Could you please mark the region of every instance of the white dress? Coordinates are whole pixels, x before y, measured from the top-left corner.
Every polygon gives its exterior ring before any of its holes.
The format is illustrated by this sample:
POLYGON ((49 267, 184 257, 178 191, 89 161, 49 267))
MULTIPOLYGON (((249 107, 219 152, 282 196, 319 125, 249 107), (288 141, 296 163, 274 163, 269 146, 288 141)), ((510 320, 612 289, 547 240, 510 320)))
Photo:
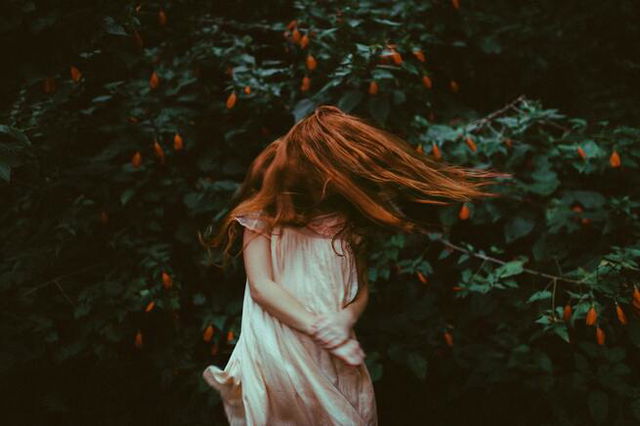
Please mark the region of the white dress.
MULTIPOLYGON (((377 426, 377 414, 374 390, 369 371, 364 363, 357 367, 351 367, 322 347, 309 336, 290 327, 266 311, 250 297, 250 288, 246 280, 240 334, 236 345, 224 369, 211 365, 204 370, 203 377, 207 383, 220 393, 227 418, 231 426, 241 425, 342 426, 377 426)), ((317 216, 308 228, 276 227, 269 235, 274 281, 285 287, 309 310, 314 313, 335 312, 348 304, 356 295, 358 283, 354 258, 347 249, 343 252, 339 238, 335 242, 336 252, 347 254, 342 257, 335 253, 331 245, 332 233, 341 222, 342 216, 335 214, 317 216)), ((261 232, 265 229, 259 214, 234 218, 245 227, 261 232)), ((350 337, 357 338, 353 329, 350 337)))

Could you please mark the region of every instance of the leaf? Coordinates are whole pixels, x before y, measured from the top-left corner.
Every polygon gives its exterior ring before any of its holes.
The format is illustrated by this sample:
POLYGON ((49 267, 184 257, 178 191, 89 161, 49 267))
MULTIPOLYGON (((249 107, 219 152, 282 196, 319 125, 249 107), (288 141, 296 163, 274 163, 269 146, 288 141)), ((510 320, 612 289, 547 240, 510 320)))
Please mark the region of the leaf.
POLYGON ((305 98, 296 103, 293 109, 292 113, 294 116, 294 122, 298 122, 308 114, 313 111, 316 105, 311 99, 305 98))
POLYGON ((550 291, 546 290, 541 290, 543 291, 539 291, 532 294, 527 301, 527 303, 531 303, 536 301, 549 299, 552 297, 552 293, 550 291))
POLYGON ((424 380, 426 376, 427 370, 427 362, 425 358, 420 354, 415 352, 411 352, 408 354, 407 361, 409 367, 413 372, 419 379, 424 380))
POLYGON ((520 216, 515 216, 506 224, 504 229, 506 242, 509 243, 519 238, 523 237, 527 235, 534 229, 535 223, 532 219, 520 216))
POLYGON ((387 98, 383 96, 374 96, 370 99, 369 106, 369 110, 374 119, 383 125, 385 123, 387 118, 390 111, 389 103, 387 98))
POLYGON ((115 21, 113 17, 109 16, 105 16, 103 23, 104 30, 109 34, 122 36, 126 36, 128 35, 124 28, 120 24, 115 21))
POLYGON ((516 260, 505 263, 495 270, 495 275, 499 278, 503 278, 519 274, 523 272, 523 264, 526 260, 516 260))
POLYGON ((350 112, 360 103, 364 96, 363 92, 359 90, 349 90, 342 96, 338 103, 338 107, 345 112, 350 112))
POLYGON ((603 422, 606 419, 608 411, 608 395, 601 390, 595 389, 588 394, 588 398, 589 410, 594 421, 599 424, 603 422))

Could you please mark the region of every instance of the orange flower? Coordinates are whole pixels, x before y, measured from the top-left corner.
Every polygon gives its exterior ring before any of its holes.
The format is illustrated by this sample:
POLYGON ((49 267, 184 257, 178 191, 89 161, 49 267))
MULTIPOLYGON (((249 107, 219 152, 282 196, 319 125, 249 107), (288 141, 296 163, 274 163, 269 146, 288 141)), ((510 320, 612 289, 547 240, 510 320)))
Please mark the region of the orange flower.
POLYGON ((634 302, 640 305, 640 291, 635 285, 634 288, 632 297, 634 302))
POLYGON ((235 106, 237 99, 237 95, 234 89, 229 95, 226 101, 226 108, 229 109, 233 108, 235 106))
POLYGON ((473 152, 476 152, 477 150, 476 144, 475 143, 471 137, 466 137, 465 140, 466 143, 473 152))
POLYGON ((169 289, 172 287, 173 283, 171 276, 164 271, 162 273, 162 277, 163 287, 168 290, 169 289))
POLYGON ((396 51, 394 51, 391 56, 392 56, 393 61, 396 65, 400 65, 403 61, 403 59, 400 53, 396 51))
POLYGON ((596 323, 597 315, 597 314, 596 310, 594 306, 591 306, 587 313, 585 321, 586 325, 592 325, 596 323))
POLYGON ((626 315, 620 305, 616 302, 616 313, 619 320, 621 324, 626 325, 628 322, 626 315))
POLYGON ((433 88, 432 87, 432 82, 429 76, 428 75, 424 75, 423 74, 422 79, 423 86, 429 89, 433 88))
POLYGON ((156 89, 158 86, 160 81, 159 76, 156 72, 157 71, 153 71, 150 78, 149 83, 151 89, 156 89))
POLYGON ((155 303, 154 301, 150 301, 146 307, 145 310, 145 312, 149 312, 155 307, 155 303))
POLYGON ((421 144, 417 146, 416 151, 420 153, 423 153, 423 148, 421 144))
POLYGON ((444 333, 444 337, 446 344, 450 347, 452 347, 454 343, 452 334, 448 331, 445 331, 444 333))
POLYGON ((604 331, 598 326, 596 328, 596 335, 597 343, 600 345, 604 345, 605 343, 605 338, 606 336, 604 331))
POLYGON ((306 65, 309 70, 311 70, 315 69, 317 65, 317 61, 316 60, 313 56, 309 54, 306 58, 306 65))
POLYGON ((311 80, 308 76, 304 76, 301 84, 300 90, 304 92, 309 90, 311 82, 311 80))
POLYGON ((249 95, 251 92, 251 87, 247 85, 247 86, 243 87, 245 88, 243 89, 245 94, 249 95))
POLYGON ((153 147, 156 157, 158 157, 161 163, 164 164, 165 156, 165 155, 164 151, 160 145, 157 140, 154 140, 154 144, 153 147))
POLYGON ((418 271, 417 274, 418 277, 420 281, 424 284, 426 284, 428 282, 427 278, 422 272, 418 271))
POLYGON ((140 152, 136 152, 133 156, 131 162, 134 168, 138 168, 141 164, 142 159, 141 154, 140 152))
POLYGON ((235 336, 233 331, 229 330, 227 334, 227 339, 226 337, 227 342, 231 342, 234 338, 234 336, 235 336))
POLYGON ((374 80, 372 80, 369 85, 368 93, 372 95, 376 95, 378 92, 378 83, 374 80))
POLYGON ((103 210, 100 214, 100 222, 103 224, 107 224, 109 218, 107 212, 103 210))
POLYGON ((136 335, 135 338, 135 346, 139 349, 141 349, 143 345, 143 338, 142 334, 140 330, 138 330, 136 335))
POLYGON ((287 25, 287 29, 291 30, 295 27, 297 26, 297 20, 293 19, 287 25))
POLYGON ((211 347, 211 355, 215 355, 214 356, 218 353, 218 342, 214 342, 214 343, 211 347))
POLYGON ((213 325, 210 324, 205 330, 203 334, 203 340, 206 342, 210 342, 214 334, 214 330, 213 325))
POLYGON ((306 34, 302 36, 299 43, 301 48, 303 49, 307 47, 309 43, 309 38, 307 34, 306 34))
POLYGON ((177 150, 182 150, 184 146, 183 140, 180 134, 178 133, 176 133, 174 137, 174 150, 179 151, 177 150))
POLYGON ((457 286, 453 286, 452 289, 452 291, 461 291, 462 289, 461 287, 457 286))
POLYGON ((418 49, 419 50, 415 50, 412 52, 417 59, 421 62, 425 62, 426 60, 424 53, 420 50, 418 49))
POLYGON ((441 151, 440 150, 436 143, 432 143, 432 153, 434 157, 436 160, 440 160, 442 157, 441 151))
POLYGON ((79 69, 75 66, 72 65, 70 68, 70 72, 72 80, 77 83, 78 82, 79 82, 82 76, 82 74, 79 69))
POLYGON ((582 159, 585 160, 586 158, 586 154, 584 150, 580 146, 577 148, 577 152, 582 159))
POLYGON ((460 1, 458 0, 451 0, 452 4, 455 9, 459 9, 460 7, 460 1))
POLYGON ((579 213, 583 212, 583 208, 578 204, 577 204, 571 207, 572 212, 573 211, 579 213))
POLYGON ((567 303, 564 308, 563 315, 563 320, 566 322, 568 322, 571 318, 573 312, 572 311, 572 307, 571 305, 567 303))
POLYGON ((158 13, 158 21, 159 25, 163 26, 166 25, 167 21, 167 17, 165 11, 162 9, 160 9, 158 13))
POLYGON ((459 90, 459 86, 457 82, 453 80, 451 81, 450 82, 450 88, 452 92, 457 93, 459 90))
POLYGON ((621 163, 621 159, 620 156, 616 150, 614 150, 610 156, 609 161, 610 165, 615 168, 618 167, 620 167, 621 163))
POLYGON ((467 220, 470 216, 470 210, 467 204, 463 204, 459 212, 459 219, 462 220, 467 220))

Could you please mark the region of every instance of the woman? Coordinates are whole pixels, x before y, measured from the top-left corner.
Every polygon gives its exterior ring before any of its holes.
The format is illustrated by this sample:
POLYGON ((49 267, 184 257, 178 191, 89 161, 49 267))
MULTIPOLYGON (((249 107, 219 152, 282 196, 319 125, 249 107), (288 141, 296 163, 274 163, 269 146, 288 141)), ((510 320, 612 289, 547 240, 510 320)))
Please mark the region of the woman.
POLYGON ((294 125, 287 134, 268 145, 253 162, 229 213, 224 217, 217 233, 206 245, 216 247, 224 243, 225 266, 229 257, 229 251, 241 228, 246 276, 241 329, 238 341, 224 370, 212 364, 204 370, 203 377, 222 397, 226 415, 231 425, 377 425, 376 404, 372 382, 364 360, 364 355, 353 328, 366 307, 369 295, 366 261, 367 235, 377 229, 411 232, 424 230, 427 223, 402 209, 447 204, 451 201, 468 201, 473 198, 497 196, 479 189, 493 178, 511 175, 447 165, 432 160, 398 137, 336 107, 325 105, 294 125))

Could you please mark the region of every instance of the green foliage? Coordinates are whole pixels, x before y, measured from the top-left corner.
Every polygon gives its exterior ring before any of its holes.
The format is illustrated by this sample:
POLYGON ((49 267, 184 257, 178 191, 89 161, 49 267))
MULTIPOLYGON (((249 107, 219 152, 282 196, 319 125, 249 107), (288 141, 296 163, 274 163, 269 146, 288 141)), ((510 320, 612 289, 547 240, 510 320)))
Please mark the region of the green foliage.
MULTIPOLYGON (((288 15, 273 16, 242 1, 223 12, 214 4, 186 0, 159 4, 115 2, 100 6, 44 8, 32 2, 10 2, 20 20, 1 22, 3 33, 14 34, 26 26, 30 44, 50 38, 64 46, 45 63, 23 65, 24 79, 14 89, 0 129, 0 178, 2 182, 2 257, 0 261, 4 351, 1 364, 6 383, 17 383, 16 402, 42 395, 31 415, 34 425, 55 415, 64 424, 84 424, 108 406, 105 423, 210 424, 213 410, 224 425, 219 399, 198 376, 207 363, 224 365, 239 335, 244 277, 239 260, 226 272, 211 266, 221 255, 201 248, 196 235, 221 217, 252 159, 267 144, 320 104, 335 104, 401 136, 430 156, 435 143, 445 162, 512 172, 514 179, 494 188, 502 197, 470 203, 470 219, 459 219, 460 204, 435 209, 436 229, 427 236, 382 234, 372 242, 369 273, 372 295, 368 309, 357 325, 385 424, 393 424, 405 396, 383 391, 400 386, 426 398, 403 412, 447 424, 466 424, 483 419, 494 425, 504 418, 515 424, 630 424, 640 421, 637 350, 640 345, 640 312, 631 302, 639 274, 640 129, 568 116, 529 97, 518 97, 503 108, 495 101, 487 117, 469 106, 476 96, 467 87, 491 94, 513 81, 486 79, 485 57, 520 58, 523 74, 546 68, 517 43, 531 28, 514 29, 513 15, 539 15, 538 7, 464 5, 458 11, 448 2, 295 2, 288 15), (291 18, 311 40, 305 50, 284 36, 291 18), (592 304, 607 338, 604 346, 596 343, 595 327, 583 323, 592 304), (73 399, 85 391, 85 370, 96 383, 79 412, 73 399), (403 61, 382 63, 379 55, 390 53, 388 44, 393 42, 403 61), (115 389, 107 406, 99 383, 109 383, 115 389), (614 303, 624 308, 630 324, 619 324, 614 303), (316 57, 318 68, 309 71, 304 64, 308 53, 316 57), (212 341, 204 342, 202 332, 211 324, 216 328, 212 341), (621 167, 612 167, 608 160, 615 149, 621 156, 621 167), (64 372, 66 388, 47 384, 60 382, 54 371, 64 372), (68 73, 72 64, 82 72, 76 83, 68 73), (303 76, 312 78, 309 91, 299 90, 303 76), (573 306, 572 319, 563 321, 563 306, 573 306), (474 153, 463 140, 472 135, 478 149, 474 153), (161 5, 169 18, 165 26, 158 23, 161 5), (425 73, 434 80, 431 90, 421 83, 425 73), (231 109, 225 103, 234 90, 238 99, 231 109), (380 86, 377 95, 367 93, 373 80, 380 86), (427 55, 425 63, 412 53, 419 48, 427 55), (454 337, 450 347, 442 335, 446 330, 454 337), (451 91, 451 81, 461 82, 459 92, 451 91), (465 67, 454 63, 463 50, 465 67), (184 140, 182 150, 175 143, 177 133, 184 140), (154 71, 158 77, 157 88, 150 84, 154 71), (449 410, 453 403, 468 410, 449 410), (140 393, 156 395, 139 401, 140 393), (139 167, 132 160, 140 152, 139 167)), ((555 26, 540 28, 547 35, 555 26)))

